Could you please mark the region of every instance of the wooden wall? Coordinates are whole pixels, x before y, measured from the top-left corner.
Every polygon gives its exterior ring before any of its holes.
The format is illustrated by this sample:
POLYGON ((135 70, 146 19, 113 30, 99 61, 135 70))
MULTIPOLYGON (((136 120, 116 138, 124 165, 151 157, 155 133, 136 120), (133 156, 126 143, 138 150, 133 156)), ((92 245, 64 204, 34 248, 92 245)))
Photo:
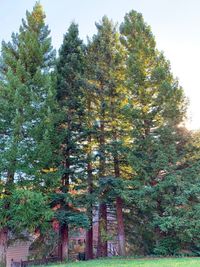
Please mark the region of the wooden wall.
POLYGON ((11 263, 13 259, 14 262, 20 262, 22 260, 27 260, 28 258, 30 242, 25 242, 21 241, 20 243, 19 241, 15 243, 7 248, 6 257, 6 267, 11 267, 11 263))

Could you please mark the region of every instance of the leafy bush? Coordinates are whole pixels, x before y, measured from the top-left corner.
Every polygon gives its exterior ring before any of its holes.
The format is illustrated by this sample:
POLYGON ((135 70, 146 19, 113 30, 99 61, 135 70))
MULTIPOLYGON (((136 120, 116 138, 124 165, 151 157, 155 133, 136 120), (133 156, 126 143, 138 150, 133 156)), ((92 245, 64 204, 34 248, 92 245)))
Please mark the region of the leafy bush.
POLYGON ((154 247, 154 252, 156 255, 160 255, 164 256, 173 255, 177 254, 177 253, 180 249, 180 243, 179 241, 174 239, 170 237, 166 237, 162 239, 157 243, 155 249, 154 247))

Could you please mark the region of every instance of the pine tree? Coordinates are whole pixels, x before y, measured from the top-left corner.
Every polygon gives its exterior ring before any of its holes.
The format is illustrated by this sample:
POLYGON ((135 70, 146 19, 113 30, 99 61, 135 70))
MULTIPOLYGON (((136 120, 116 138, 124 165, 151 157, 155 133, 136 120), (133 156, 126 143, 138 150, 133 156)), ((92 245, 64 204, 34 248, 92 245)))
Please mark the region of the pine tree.
MULTIPOLYGON (((169 62, 165 59, 164 55, 157 50, 155 40, 150 28, 144 21, 142 15, 136 11, 132 11, 126 15, 124 21, 121 26, 122 41, 127 51, 127 65, 126 82, 129 93, 129 102, 127 106, 127 113, 133 126, 132 135, 132 145, 129 154, 130 162, 134 173, 133 180, 133 196, 134 202, 139 208, 140 214, 148 216, 154 212, 149 208, 155 205, 158 213, 163 214, 161 206, 162 193, 157 195, 157 199, 151 200, 151 193, 153 194, 155 187, 159 186, 163 179, 166 181, 165 174, 172 173, 176 167, 180 159, 180 153, 179 148, 182 141, 181 132, 181 123, 183 122, 185 114, 185 102, 183 90, 171 73, 169 62)), ((161 233, 159 227, 155 230, 159 236, 161 233)))
POLYGON ((42 229, 45 223, 49 221, 52 216, 51 210, 49 205, 47 192, 51 191, 56 183, 56 172, 47 173, 44 169, 55 169, 57 165, 57 157, 54 152, 57 146, 54 128, 56 117, 55 95, 53 81, 53 77, 51 73, 55 60, 55 53, 52 48, 48 28, 44 23, 45 16, 40 4, 36 3, 31 13, 27 11, 26 20, 23 20, 18 34, 13 34, 11 42, 6 43, 2 43, 1 61, 0 70, 0 105, 1 109, 0 128, 1 139, 0 144, 1 153, 0 158, 0 169, 2 182, 1 215, 1 226, 19 233, 25 229, 32 231, 34 227, 38 227, 42 229), (38 200, 38 209, 34 209, 35 214, 24 205, 25 201, 31 202, 34 198, 38 200), (18 203, 18 209, 17 210, 14 203, 18 203), (33 193, 29 192, 31 189, 33 193))
POLYGON ((118 33, 116 25, 105 16, 96 26, 98 30, 86 47, 79 37, 78 24, 72 23, 64 37, 57 61, 51 43, 50 32, 45 22, 45 15, 38 1, 31 12, 27 12, 18 33, 12 35, 11 41, 2 43, 0 62, 0 203, 0 231, 8 236, 9 230, 17 237, 25 230, 31 233, 36 229, 40 231, 41 237, 50 232, 52 219, 59 221, 59 252, 62 259, 68 258, 69 229, 86 227, 86 259, 93 259, 93 212, 98 205, 99 221, 97 257, 107 256, 109 235, 109 214, 116 214, 119 255, 126 255, 125 233, 130 246, 134 245, 138 253, 159 254, 166 255, 178 253, 182 249, 187 249, 199 254, 199 194, 200 190, 199 177, 200 164, 199 157, 199 133, 191 134, 183 126, 186 109, 186 103, 183 91, 178 82, 172 75, 170 65, 163 53, 157 50, 154 36, 140 13, 132 11, 126 15, 118 33))
POLYGON ((87 222, 86 218, 80 218, 81 213, 71 208, 70 203, 71 201, 75 207, 76 203, 72 201, 72 196, 69 189, 77 190, 77 186, 81 183, 84 178, 85 162, 83 154, 83 146, 82 142, 85 140, 84 127, 84 107, 85 99, 83 90, 84 84, 84 46, 78 35, 78 27, 74 22, 69 27, 68 31, 64 37, 63 43, 59 52, 59 58, 58 58, 56 71, 57 77, 57 98, 59 105, 61 116, 60 122, 58 127, 60 132, 60 141, 62 145, 61 152, 61 156, 62 166, 61 170, 62 174, 61 182, 62 184, 60 190, 62 194, 62 200, 60 208, 58 211, 58 217, 61 227, 60 231, 62 248, 62 254, 63 258, 68 258, 68 227, 77 225, 81 226, 81 220, 82 222, 82 226, 86 226, 87 222))
POLYGON ((93 135, 97 142, 95 152, 99 160, 99 166, 97 169, 98 173, 100 202, 99 211, 99 225, 98 256, 107 256, 107 230, 108 224, 107 220, 108 206, 112 206, 116 198, 118 230, 118 234, 120 247, 120 254, 125 255, 125 241, 122 208, 122 200, 119 194, 119 185, 118 181, 122 178, 122 174, 120 170, 122 166, 122 145, 127 128, 123 120, 123 107, 126 102, 125 86, 123 86, 124 72, 124 63, 125 55, 124 50, 119 41, 119 35, 115 25, 107 17, 103 17, 102 21, 96 24, 98 32, 93 37, 88 46, 88 54, 90 65, 90 82, 93 87, 92 94, 93 94, 92 105, 96 107, 94 118, 96 121, 96 133, 93 135), (114 193, 108 196, 109 189, 114 193))

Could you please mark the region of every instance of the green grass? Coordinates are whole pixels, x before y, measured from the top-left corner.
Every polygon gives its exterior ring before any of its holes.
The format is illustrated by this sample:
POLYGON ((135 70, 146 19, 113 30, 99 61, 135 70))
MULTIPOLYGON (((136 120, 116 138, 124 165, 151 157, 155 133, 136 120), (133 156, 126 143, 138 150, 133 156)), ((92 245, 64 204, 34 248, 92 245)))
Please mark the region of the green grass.
POLYGON ((53 267, 105 267, 200 267, 200 258, 182 258, 172 259, 168 258, 162 259, 126 259, 128 260, 123 259, 119 259, 115 258, 117 259, 94 260, 83 262, 78 262, 70 263, 59 265, 53 265, 53 267))

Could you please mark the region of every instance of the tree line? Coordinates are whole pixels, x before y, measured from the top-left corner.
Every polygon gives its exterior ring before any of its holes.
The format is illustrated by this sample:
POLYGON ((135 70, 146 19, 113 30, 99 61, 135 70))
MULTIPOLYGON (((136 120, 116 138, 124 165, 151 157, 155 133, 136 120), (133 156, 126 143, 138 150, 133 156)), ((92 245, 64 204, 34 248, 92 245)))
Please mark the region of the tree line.
POLYGON ((85 44, 80 38, 77 23, 72 23, 65 35, 57 57, 51 43, 50 31, 45 22, 45 15, 41 5, 36 3, 32 12, 27 12, 18 33, 13 33, 9 42, 2 42, 0 62, 0 194, 0 227, 7 235, 8 241, 10 231, 18 237, 25 231, 32 233, 39 230, 41 243, 52 234, 52 221, 58 222, 60 251, 64 258, 68 257, 69 228, 82 227, 86 229, 86 257, 90 260, 93 256, 93 211, 98 208, 99 223, 97 251, 97 257, 107 256, 108 228, 108 213, 112 211, 116 214, 119 255, 134 254, 147 254, 170 255, 184 252, 198 254, 200 246, 199 240, 200 226, 199 137, 198 133, 189 132, 184 126, 187 103, 184 92, 177 79, 172 74, 169 62, 161 51, 156 48, 156 43, 150 27, 144 20, 141 14, 135 11, 128 12, 119 27, 105 15, 96 25, 97 31, 85 44))

